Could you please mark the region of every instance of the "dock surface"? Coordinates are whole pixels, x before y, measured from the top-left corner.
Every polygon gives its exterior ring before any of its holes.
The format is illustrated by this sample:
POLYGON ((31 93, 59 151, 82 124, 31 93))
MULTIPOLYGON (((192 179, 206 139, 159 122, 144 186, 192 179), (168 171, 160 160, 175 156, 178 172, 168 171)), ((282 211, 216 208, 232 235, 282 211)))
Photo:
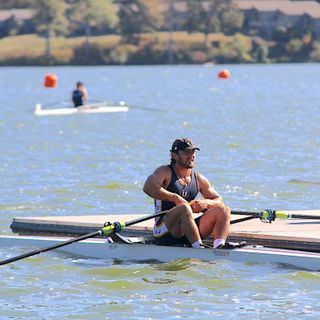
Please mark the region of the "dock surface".
MULTIPOLYGON (((315 247, 320 251, 320 210, 298 210, 296 211, 284 211, 288 213, 314 215, 316 219, 288 219, 282 220, 278 219, 271 223, 264 223, 258 219, 254 219, 231 225, 229 240, 245 240, 253 243, 262 244, 278 243, 281 247, 285 241, 289 245, 286 247, 291 247, 291 245, 304 247, 315 247)), ((127 222, 141 217, 146 215, 93 215, 89 216, 57 216, 35 217, 14 217, 11 227, 14 232, 22 234, 33 233, 52 233, 81 234, 88 233, 101 228, 107 222, 127 222)), ((148 232, 151 234, 154 220, 152 219, 126 228, 126 232, 139 232, 143 233, 148 232)), ((232 220, 243 218, 245 216, 235 215, 231 215, 232 220)))

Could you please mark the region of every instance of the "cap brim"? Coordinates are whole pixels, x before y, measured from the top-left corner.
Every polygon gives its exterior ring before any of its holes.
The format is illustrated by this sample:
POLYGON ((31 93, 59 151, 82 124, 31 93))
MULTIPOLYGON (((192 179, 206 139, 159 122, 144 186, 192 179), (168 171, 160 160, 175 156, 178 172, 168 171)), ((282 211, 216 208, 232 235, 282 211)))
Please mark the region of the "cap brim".
POLYGON ((196 146, 192 146, 188 147, 181 150, 193 150, 194 149, 200 151, 200 148, 196 146))
POLYGON ((174 152, 186 150, 196 150, 200 151, 200 148, 196 146, 189 146, 181 149, 177 148, 179 149, 171 149, 170 152, 174 152))

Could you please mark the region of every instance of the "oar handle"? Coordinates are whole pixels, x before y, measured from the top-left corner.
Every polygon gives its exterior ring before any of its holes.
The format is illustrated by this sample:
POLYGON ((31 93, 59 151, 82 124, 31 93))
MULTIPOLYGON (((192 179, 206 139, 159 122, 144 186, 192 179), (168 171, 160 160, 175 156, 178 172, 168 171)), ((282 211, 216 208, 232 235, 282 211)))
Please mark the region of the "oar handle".
POLYGON ((101 229, 102 235, 106 236, 111 234, 115 232, 119 233, 125 229, 127 227, 136 224, 155 218, 165 215, 167 213, 167 209, 166 211, 162 211, 154 214, 152 215, 148 215, 126 222, 120 222, 108 223, 101 229))

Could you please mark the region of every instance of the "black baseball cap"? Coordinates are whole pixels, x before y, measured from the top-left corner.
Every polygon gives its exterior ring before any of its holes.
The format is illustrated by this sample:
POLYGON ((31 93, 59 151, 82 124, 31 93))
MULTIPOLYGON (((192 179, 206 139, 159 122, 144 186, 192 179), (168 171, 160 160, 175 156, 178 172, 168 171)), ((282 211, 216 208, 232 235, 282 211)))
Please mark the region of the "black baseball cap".
POLYGON ((182 150, 193 149, 200 150, 198 146, 195 146, 191 140, 187 138, 178 138, 173 142, 172 147, 170 151, 172 152, 176 152, 182 150))

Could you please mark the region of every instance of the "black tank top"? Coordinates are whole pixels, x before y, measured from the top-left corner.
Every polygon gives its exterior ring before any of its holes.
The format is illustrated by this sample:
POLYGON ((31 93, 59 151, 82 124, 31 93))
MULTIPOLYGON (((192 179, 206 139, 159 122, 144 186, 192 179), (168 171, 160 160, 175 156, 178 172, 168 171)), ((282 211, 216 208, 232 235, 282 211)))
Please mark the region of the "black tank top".
MULTIPOLYGON (((169 165, 170 168, 172 173, 171 180, 166 190, 175 193, 179 195, 188 201, 188 202, 195 199, 198 194, 199 190, 196 176, 195 172, 191 172, 191 179, 190 183, 185 186, 184 186, 180 183, 175 171, 172 165, 169 165)), ((176 205, 172 202, 155 199, 155 211, 158 212, 171 209, 176 205)))
POLYGON ((80 90, 74 90, 72 96, 72 100, 74 104, 75 107, 79 107, 79 106, 83 105, 82 95, 80 90))

